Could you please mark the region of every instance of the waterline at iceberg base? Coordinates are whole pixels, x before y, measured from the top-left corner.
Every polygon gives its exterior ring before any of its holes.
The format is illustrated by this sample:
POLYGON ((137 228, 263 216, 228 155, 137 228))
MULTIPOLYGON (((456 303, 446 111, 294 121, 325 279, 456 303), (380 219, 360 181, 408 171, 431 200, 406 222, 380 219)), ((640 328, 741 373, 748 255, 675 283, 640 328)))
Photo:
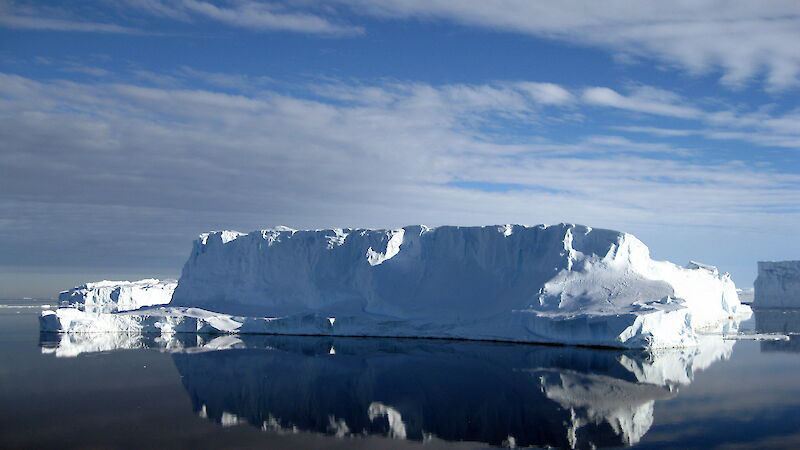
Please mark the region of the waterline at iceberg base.
POLYGON ((740 304, 733 281, 714 267, 692 262, 685 267, 650 259, 648 248, 631 234, 579 225, 532 226, 440 227, 410 226, 395 230, 339 229, 298 231, 282 227, 245 234, 230 231, 206 233, 196 241, 169 304, 108 314, 70 308, 44 312, 40 322, 43 331, 70 332, 174 333, 178 332, 444 338, 636 348, 684 347, 698 345, 698 331, 750 313, 748 306, 740 304))
POLYGON ((88 352, 151 348, 170 353, 195 414, 224 426, 247 425, 258 427, 269 433, 320 433, 348 440, 377 435, 396 439, 482 442, 493 445, 574 448, 590 448, 636 444, 651 427, 656 403, 677 396, 681 387, 691 383, 698 372, 731 355, 735 343, 716 336, 701 336, 698 347, 652 351, 596 349, 496 343, 405 339, 240 335, 211 336, 183 333, 167 336, 112 333, 102 335, 41 333, 42 353, 69 358, 88 352))

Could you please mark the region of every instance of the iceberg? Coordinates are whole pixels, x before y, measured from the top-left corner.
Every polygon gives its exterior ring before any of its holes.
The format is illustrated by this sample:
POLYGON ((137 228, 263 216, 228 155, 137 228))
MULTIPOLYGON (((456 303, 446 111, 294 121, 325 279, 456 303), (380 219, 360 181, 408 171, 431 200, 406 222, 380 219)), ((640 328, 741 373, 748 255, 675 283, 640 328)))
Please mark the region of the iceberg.
POLYGON ((69 290, 60 292, 58 299, 61 306, 76 308, 85 311, 100 313, 106 313, 133 310, 148 306, 165 304, 170 302, 173 292, 177 285, 177 280, 144 279, 137 281, 102 281, 87 283, 69 290))
POLYGON ((419 225, 389 230, 361 229, 296 230, 280 227, 245 234, 228 231, 205 233, 196 241, 169 304, 114 314, 62 309, 44 312, 41 321, 43 331, 74 332, 182 332, 296 334, 342 336, 409 337, 568 344, 630 348, 682 347, 697 345, 697 329, 717 326, 728 319, 750 313, 739 301, 733 281, 715 267, 691 261, 686 267, 650 259, 649 248, 631 234, 579 225, 510 225, 475 227, 444 226, 435 228, 419 225))
POLYGON ((758 261, 758 276, 754 283, 754 299, 753 306, 761 308, 800 308, 800 260, 793 261, 758 261))

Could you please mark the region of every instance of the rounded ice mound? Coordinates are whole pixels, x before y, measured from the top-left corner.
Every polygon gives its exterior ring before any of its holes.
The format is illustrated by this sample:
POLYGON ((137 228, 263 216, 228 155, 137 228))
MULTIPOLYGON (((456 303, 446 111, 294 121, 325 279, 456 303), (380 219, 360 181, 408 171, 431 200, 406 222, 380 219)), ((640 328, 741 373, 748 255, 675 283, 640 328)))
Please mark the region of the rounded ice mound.
POLYGON ((90 312, 105 313, 134 310, 144 307, 169 303, 177 284, 176 280, 145 279, 137 281, 102 281, 87 283, 59 293, 59 301, 62 306, 67 306, 90 312))
POLYGON ((241 331, 286 334, 303 333, 341 335, 432 337, 577 344, 622 347, 667 347, 695 345, 695 329, 710 326, 750 310, 739 302, 733 281, 713 267, 694 262, 685 267, 650 259, 648 248, 631 234, 570 224, 527 226, 517 225, 431 228, 421 225, 389 230, 355 229, 297 230, 282 227, 249 233, 215 232, 204 234, 195 244, 169 306, 190 306, 233 315, 270 318, 259 322, 245 321, 241 331))

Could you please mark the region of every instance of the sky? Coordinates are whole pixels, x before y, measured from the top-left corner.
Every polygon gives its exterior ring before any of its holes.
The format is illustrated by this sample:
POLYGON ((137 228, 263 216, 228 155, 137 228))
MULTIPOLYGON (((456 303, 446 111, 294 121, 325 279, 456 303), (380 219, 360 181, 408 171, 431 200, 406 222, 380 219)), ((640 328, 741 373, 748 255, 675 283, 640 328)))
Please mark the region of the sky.
POLYGON ((0 297, 53 297, 71 286, 100 279, 177 278, 197 234, 210 230, 250 231, 282 225, 298 228, 359 227, 393 228, 411 224, 444 225, 575 223, 630 232, 649 245, 653 257, 683 264, 696 259, 730 273, 739 287, 751 287, 759 260, 800 259, 800 2, 792 1, 694 1, 360 0, 178 0, 0 1, 0 297))

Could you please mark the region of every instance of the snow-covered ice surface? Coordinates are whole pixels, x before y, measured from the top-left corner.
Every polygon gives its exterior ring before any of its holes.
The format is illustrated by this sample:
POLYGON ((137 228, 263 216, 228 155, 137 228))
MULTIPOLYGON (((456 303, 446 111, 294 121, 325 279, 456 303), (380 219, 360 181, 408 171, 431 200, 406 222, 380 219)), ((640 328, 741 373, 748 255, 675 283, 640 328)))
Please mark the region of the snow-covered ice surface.
POLYGON ((133 310, 148 306, 165 304, 169 302, 177 285, 177 280, 144 279, 139 281, 103 281, 87 283, 59 293, 59 303, 63 306, 77 308, 88 312, 105 313, 133 310))
POLYGON ((697 347, 651 351, 611 350, 473 342, 250 335, 207 336, 194 334, 154 335, 107 334, 99 341, 87 334, 50 334, 51 341, 42 342, 42 351, 59 357, 116 349, 154 348, 171 354, 197 415, 225 426, 249 424, 273 433, 317 432, 343 438, 377 435, 398 439, 484 442, 494 445, 513 442, 520 446, 587 448, 636 444, 651 427, 655 402, 677 396, 679 388, 692 382, 696 374, 715 362, 729 358, 735 343, 716 336, 701 336, 697 347))
POLYGON ((793 261, 758 261, 758 276, 754 283, 754 299, 753 306, 761 308, 800 308, 800 260, 793 261))
POLYGON ((113 315, 65 309, 43 313, 41 321, 43 331, 92 332, 181 332, 300 334, 343 336, 420 337, 572 344, 632 348, 680 347, 697 345, 697 329, 717 326, 734 317, 750 313, 747 306, 740 304, 733 282, 713 266, 692 262, 685 267, 650 259, 648 247, 630 234, 578 225, 563 224, 551 226, 426 227, 417 225, 393 230, 340 229, 299 231, 282 227, 245 234, 230 231, 206 233, 197 240, 169 305, 113 315))

